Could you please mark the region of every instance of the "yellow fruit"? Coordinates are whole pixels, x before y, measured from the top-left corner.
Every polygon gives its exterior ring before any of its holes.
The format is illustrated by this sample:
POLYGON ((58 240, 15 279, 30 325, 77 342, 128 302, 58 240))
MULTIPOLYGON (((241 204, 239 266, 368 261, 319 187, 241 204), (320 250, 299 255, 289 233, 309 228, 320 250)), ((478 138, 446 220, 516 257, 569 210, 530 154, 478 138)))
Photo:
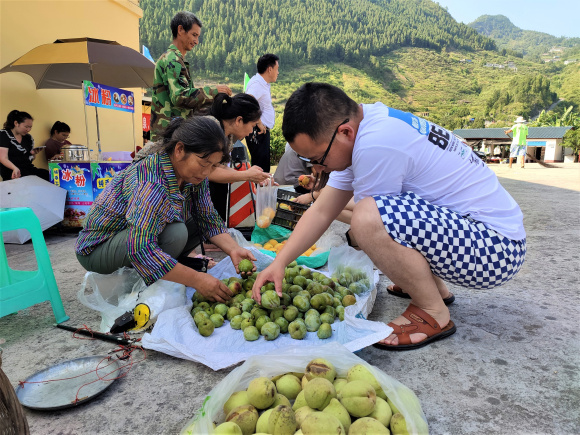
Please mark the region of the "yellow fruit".
POLYGON ((268 228, 272 220, 267 216, 262 215, 258 217, 257 222, 257 226, 260 228, 268 228))
POLYGON ((258 243, 254 243, 254 246, 258 248, 262 248, 262 245, 258 243))
POLYGON ((316 244, 313 244, 309 249, 313 251, 316 249, 316 244))
POLYGON ((312 249, 309 249, 303 253, 302 256, 310 256, 312 253, 313 252, 312 249))
POLYGON ((263 249, 269 250, 273 250, 273 248, 271 244, 267 242, 263 245, 263 249))
POLYGON ((267 207, 263 209, 262 214, 263 216, 267 216, 271 221, 275 216, 275 210, 270 207, 267 207))
POLYGON ((276 240, 272 239, 271 239, 266 243, 268 243, 274 247, 279 244, 278 243, 276 240))

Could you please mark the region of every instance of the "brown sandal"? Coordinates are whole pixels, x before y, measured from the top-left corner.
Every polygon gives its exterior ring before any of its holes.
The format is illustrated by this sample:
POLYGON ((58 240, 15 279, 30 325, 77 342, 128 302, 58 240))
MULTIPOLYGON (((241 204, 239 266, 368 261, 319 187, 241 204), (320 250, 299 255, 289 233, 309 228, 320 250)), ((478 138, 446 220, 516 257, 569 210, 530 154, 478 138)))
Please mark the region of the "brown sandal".
POLYGON ((373 346, 385 350, 410 350, 419 348, 437 340, 450 336, 456 332, 456 327, 451 319, 448 324, 442 329, 437 321, 426 312, 412 304, 410 304, 402 315, 412 323, 398 326, 392 322, 387 325, 393 328, 393 333, 397 335, 399 343, 398 345, 388 345, 376 342, 373 346), (417 343, 412 343, 410 335, 414 333, 422 333, 427 335, 427 338, 417 343))
MULTIPOLYGON (((407 293, 404 292, 402 288, 394 284, 390 290, 387 286, 387 292, 392 295, 402 298, 412 299, 411 298, 411 296, 407 293)), ((449 292, 450 294, 447 298, 443 298, 443 302, 448 306, 452 304, 455 300, 455 297, 453 293, 449 292)))

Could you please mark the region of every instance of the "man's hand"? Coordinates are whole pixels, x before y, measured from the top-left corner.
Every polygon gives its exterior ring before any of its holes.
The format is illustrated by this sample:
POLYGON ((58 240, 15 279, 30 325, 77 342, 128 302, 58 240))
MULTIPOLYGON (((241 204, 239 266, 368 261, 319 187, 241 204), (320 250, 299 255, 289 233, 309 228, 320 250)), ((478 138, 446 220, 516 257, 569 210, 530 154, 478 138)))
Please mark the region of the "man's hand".
POLYGON ((271 175, 269 173, 265 172, 264 172, 262 168, 258 166, 252 166, 243 173, 248 177, 248 181, 250 181, 256 183, 260 183, 269 179, 271 175))
POLYGON ((12 179, 16 179, 21 177, 21 173, 19 168, 15 167, 12 172, 12 176, 11 177, 12 179))
POLYGON ((262 286, 268 282, 274 282, 277 294, 281 297, 282 295, 282 284, 284 276, 285 270, 285 266, 275 261, 271 264, 259 274, 253 286, 252 291, 252 298, 261 304, 261 295, 260 290, 262 286))
POLYGON ((311 193, 305 193, 307 194, 303 194, 297 197, 296 198, 294 202, 305 205, 307 205, 313 202, 312 195, 311 193))
POLYGON ((248 250, 241 247, 236 248, 230 251, 230 257, 235 268, 237 273, 241 275, 244 279, 251 275, 251 274, 257 270, 255 264, 252 271, 246 274, 241 274, 238 265, 242 259, 247 259, 253 262, 257 261, 257 260, 250 250, 248 250))
POLYGON ((258 134, 265 134, 267 131, 267 129, 261 121, 261 120, 257 123, 256 127, 257 126, 259 130, 258 134))
POLYGON ((217 89, 219 93, 224 93, 230 96, 232 95, 232 92, 228 85, 217 85, 217 89))
POLYGON ((203 297, 211 301, 221 302, 224 303, 231 299, 232 295, 231 291, 219 280, 206 273, 199 273, 194 287, 203 297))

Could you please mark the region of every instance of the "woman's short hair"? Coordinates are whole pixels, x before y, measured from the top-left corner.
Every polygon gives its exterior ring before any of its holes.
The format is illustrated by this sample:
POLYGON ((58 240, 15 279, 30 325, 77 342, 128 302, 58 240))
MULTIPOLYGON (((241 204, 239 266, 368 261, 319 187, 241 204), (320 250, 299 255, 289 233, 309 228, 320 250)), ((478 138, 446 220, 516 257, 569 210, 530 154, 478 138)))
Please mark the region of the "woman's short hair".
POLYGON ((26 112, 16 110, 12 110, 8 115, 6 121, 3 126, 4 129, 10 129, 14 128, 14 122, 17 122, 18 124, 22 123, 26 120, 29 119, 33 120, 32 116, 26 112))
POLYGON ((234 119, 241 116, 244 123, 258 121, 260 118, 262 113, 258 101, 251 95, 243 93, 237 94, 231 97, 224 93, 220 93, 215 97, 212 105, 210 114, 216 118, 223 125, 223 121, 234 119))
POLYGON ((70 133, 70 127, 65 123, 60 121, 56 121, 53 125, 51 129, 50 134, 51 136, 56 133, 59 133, 66 132, 70 133))
POLYGON ((179 118, 174 118, 162 133, 163 142, 167 153, 172 154, 178 142, 183 143, 186 154, 195 153, 204 159, 217 152, 221 153, 222 157, 219 163, 227 163, 230 159, 228 146, 225 135, 222 128, 215 118, 208 116, 195 116, 187 119, 179 118))

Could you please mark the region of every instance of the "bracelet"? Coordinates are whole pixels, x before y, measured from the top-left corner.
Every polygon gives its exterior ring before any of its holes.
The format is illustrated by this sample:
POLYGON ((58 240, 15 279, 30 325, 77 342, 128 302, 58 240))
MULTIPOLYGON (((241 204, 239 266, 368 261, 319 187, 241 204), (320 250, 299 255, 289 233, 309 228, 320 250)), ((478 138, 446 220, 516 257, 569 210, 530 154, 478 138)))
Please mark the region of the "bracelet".
POLYGON ((312 202, 316 201, 315 200, 313 193, 313 191, 311 191, 312 202))

